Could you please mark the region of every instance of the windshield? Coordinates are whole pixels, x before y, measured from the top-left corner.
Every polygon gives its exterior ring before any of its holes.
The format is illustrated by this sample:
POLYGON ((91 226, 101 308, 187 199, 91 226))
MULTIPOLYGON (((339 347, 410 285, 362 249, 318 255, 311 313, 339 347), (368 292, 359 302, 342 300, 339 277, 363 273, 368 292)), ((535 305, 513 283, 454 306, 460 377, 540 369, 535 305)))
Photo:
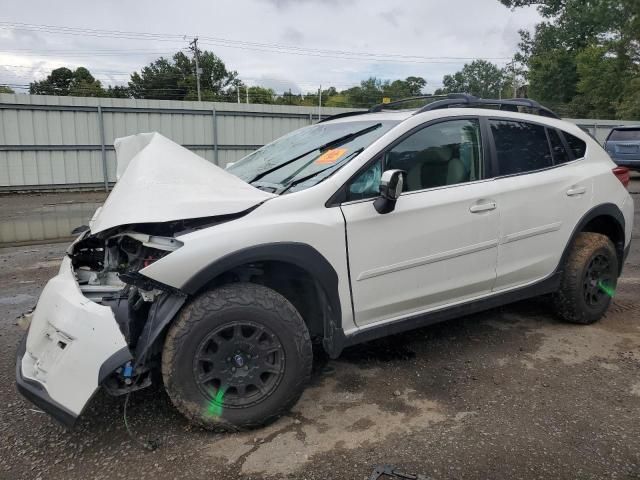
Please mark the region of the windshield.
POLYGON ((361 151, 399 123, 398 121, 350 121, 352 122, 320 123, 294 131, 261 148, 229 167, 228 171, 257 187, 271 192, 282 193, 303 190, 319 183, 357 156, 361 151))

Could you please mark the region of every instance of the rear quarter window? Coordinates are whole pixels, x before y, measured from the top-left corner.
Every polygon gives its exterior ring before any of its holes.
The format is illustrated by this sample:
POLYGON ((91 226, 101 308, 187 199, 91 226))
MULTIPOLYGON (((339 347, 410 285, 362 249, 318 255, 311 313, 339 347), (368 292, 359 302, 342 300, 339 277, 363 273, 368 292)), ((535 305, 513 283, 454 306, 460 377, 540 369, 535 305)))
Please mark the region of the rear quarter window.
POLYGON ((586 143, 582 140, 570 134, 563 132, 565 138, 570 148, 573 153, 575 159, 579 159, 584 157, 586 152, 586 143))

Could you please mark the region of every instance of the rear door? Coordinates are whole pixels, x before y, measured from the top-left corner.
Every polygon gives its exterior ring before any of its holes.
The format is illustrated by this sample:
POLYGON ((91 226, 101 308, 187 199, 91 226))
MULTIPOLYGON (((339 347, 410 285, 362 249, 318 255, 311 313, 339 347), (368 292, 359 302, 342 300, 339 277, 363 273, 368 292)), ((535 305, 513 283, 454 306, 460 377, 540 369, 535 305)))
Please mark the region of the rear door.
POLYGON ((485 179, 485 160, 488 156, 482 146, 480 123, 476 117, 443 121, 420 128, 399 141, 355 177, 348 187, 348 199, 340 206, 345 217, 351 282, 356 324, 361 325, 391 320, 490 293, 495 277, 499 221, 495 198, 496 188, 494 182, 485 179), (374 210, 373 201, 378 193, 378 183, 382 170, 397 169, 407 171, 406 188, 398 200, 394 211, 383 215, 374 210))
POLYGON ((489 121, 498 176, 496 180, 500 215, 500 243, 498 249, 497 276, 494 290, 498 291, 528 284, 544 278, 553 272, 558 264, 563 250, 577 222, 588 209, 591 201, 592 183, 587 170, 581 163, 585 145, 580 139, 567 135, 575 144, 575 152, 563 134, 555 129, 539 124, 517 120, 491 119, 489 121))

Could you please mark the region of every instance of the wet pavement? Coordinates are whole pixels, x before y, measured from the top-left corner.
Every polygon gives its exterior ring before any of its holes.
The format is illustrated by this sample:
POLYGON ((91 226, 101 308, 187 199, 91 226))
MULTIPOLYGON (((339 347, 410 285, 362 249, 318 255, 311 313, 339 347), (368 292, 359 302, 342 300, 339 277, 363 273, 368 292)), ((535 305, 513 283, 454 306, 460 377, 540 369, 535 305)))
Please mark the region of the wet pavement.
MULTIPOLYGON (((123 399, 97 394, 74 430, 66 430, 18 395, 13 385, 15 348, 22 334, 16 318, 33 304, 46 280, 55 274, 65 243, 0 249, 0 473, 0 479, 133 478, 366 479, 376 463, 393 463, 406 472, 426 474, 435 479, 640 479, 640 253, 640 195, 636 194, 635 238, 611 309, 602 321, 589 327, 560 323, 543 299, 535 299, 350 348, 336 361, 328 361, 318 354, 312 383, 291 413, 265 429, 238 434, 215 434, 192 427, 175 411, 160 385, 131 395, 127 417, 136 440, 155 442, 160 446, 153 452, 142 449, 127 433, 123 421, 123 399)), ((640 179, 635 180, 630 190, 640 193, 640 179)))

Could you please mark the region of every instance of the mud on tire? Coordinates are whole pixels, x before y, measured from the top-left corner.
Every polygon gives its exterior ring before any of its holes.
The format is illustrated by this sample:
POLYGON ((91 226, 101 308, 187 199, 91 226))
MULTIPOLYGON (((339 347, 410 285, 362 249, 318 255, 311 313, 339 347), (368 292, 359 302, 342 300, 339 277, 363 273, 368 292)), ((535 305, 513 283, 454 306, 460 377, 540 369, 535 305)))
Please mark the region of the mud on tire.
POLYGON ((261 285, 248 283, 232 283, 200 294, 183 309, 167 334, 162 355, 162 374, 166 390, 176 408, 193 423, 208 429, 234 431, 262 426, 273 421, 288 411, 300 397, 309 379, 312 367, 312 348, 308 329, 297 311, 289 301, 277 292, 261 285))
POLYGON ((609 238, 601 234, 588 232, 582 232, 576 237, 564 266, 559 290, 553 295, 553 304, 557 315, 564 321, 580 324, 592 324, 601 318, 609 307, 614 290, 615 291, 619 269, 615 247, 609 238))

